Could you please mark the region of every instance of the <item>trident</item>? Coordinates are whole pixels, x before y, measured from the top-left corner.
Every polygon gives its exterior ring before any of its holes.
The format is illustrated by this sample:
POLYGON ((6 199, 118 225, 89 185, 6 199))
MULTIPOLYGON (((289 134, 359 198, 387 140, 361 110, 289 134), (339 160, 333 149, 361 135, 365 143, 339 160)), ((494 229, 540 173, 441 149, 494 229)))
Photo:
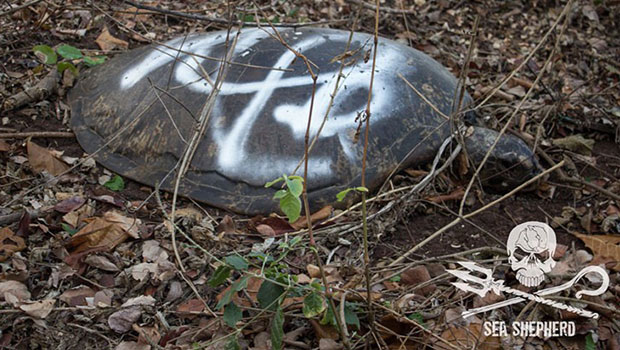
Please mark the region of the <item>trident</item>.
POLYGON ((469 272, 457 270, 448 270, 446 271, 463 281, 472 282, 476 285, 460 282, 453 282, 452 284, 459 289, 468 292, 472 292, 482 297, 484 297, 490 290, 497 294, 504 292, 518 297, 490 305, 470 310, 464 311, 461 315, 466 318, 475 314, 520 302, 526 299, 568 311, 587 317, 596 319, 599 317, 598 313, 594 313, 583 309, 576 308, 566 304, 542 298, 540 295, 545 295, 552 294, 571 287, 584 275, 590 272, 595 272, 603 278, 603 282, 600 288, 593 291, 579 291, 575 297, 580 298, 582 294, 591 295, 600 295, 608 288, 609 278, 603 269, 597 266, 591 266, 583 269, 570 281, 562 285, 538 291, 535 295, 505 286, 503 280, 494 280, 492 277, 492 270, 479 266, 472 262, 457 262, 462 266, 466 268, 469 272), (484 278, 473 275, 470 272, 477 272, 485 276, 484 278))

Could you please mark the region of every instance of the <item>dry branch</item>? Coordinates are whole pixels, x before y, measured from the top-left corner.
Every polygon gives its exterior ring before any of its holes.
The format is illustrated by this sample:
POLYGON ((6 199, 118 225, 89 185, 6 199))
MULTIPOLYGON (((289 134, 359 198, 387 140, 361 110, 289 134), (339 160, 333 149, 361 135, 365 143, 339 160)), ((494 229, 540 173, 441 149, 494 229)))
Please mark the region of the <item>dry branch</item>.
POLYGON ((60 76, 56 69, 53 69, 46 77, 41 80, 33 87, 29 88, 10 97, 5 101, 2 107, 4 111, 12 110, 18 108, 27 104, 40 101, 57 91, 57 87, 60 79, 60 76))

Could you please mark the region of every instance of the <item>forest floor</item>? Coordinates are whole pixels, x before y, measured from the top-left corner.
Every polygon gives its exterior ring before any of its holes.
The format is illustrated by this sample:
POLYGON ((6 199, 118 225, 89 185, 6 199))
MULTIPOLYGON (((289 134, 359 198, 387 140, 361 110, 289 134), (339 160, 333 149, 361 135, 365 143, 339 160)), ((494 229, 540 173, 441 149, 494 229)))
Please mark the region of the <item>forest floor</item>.
MULTIPOLYGON (((345 347, 387 349, 620 349, 620 199, 620 1, 518 1, 382 0, 379 15, 379 35, 412 46, 439 61, 458 77, 464 72, 466 89, 481 107, 476 111, 488 127, 499 130, 508 122, 508 131, 533 145, 544 169, 565 162, 533 190, 503 197, 475 186, 466 198, 462 197, 473 170, 456 166, 441 174, 422 192, 397 202, 399 191, 416 183, 429 168, 407 169, 390 179, 390 194, 374 200, 369 215, 391 206, 368 223, 370 263, 364 264, 360 209, 319 211, 313 219, 317 252, 325 267, 321 274, 305 228, 276 215, 245 217, 181 198, 178 202, 174 224, 168 220, 173 196, 162 192, 159 203, 151 188, 117 176, 88 158, 69 129, 71 112, 66 95, 77 79, 69 67, 46 93, 13 108, 16 95, 42 82, 58 66, 44 63, 45 49, 33 52, 36 45, 75 47, 85 56, 110 58, 122 52, 189 33, 225 29, 228 13, 249 22, 301 23, 320 22, 319 26, 374 33, 375 6, 366 0, 234 1, 199 1, 157 0, 141 3, 158 8, 149 12, 124 1, 49 0, 11 2, 0 1, 0 226, 0 348, 15 349, 279 349, 341 349, 345 347), (451 283, 458 280, 445 270, 461 268, 461 260, 470 260, 493 269, 493 277, 528 293, 567 282, 588 266, 601 266, 611 281, 604 294, 576 299, 575 289, 596 289, 604 278, 594 273, 553 296, 553 300, 600 314, 597 320, 531 301, 518 303, 463 319, 461 312, 511 298, 507 293, 480 295, 461 291, 451 283), (557 233, 556 264, 541 287, 520 287, 508 258, 506 242, 512 227, 527 221, 547 222, 557 233), (553 337, 487 336, 482 325, 487 321, 571 321, 576 325, 576 335, 553 337), (371 275, 373 315, 368 314, 365 267, 371 275), (480 211, 455 223, 462 202, 465 214, 480 211), (336 317, 324 299, 331 298, 337 307, 336 317), (171 228, 176 225, 184 234, 172 239, 171 228), (338 330, 337 319, 344 319, 348 326, 338 330), (489 99, 489 94, 505 79, 505 84, 489 99), (323 277, 334 294, 324 293, 323 277), (265 300, 279 305, 277 309, 265 306, 265 300)), ((90 67, 78 56, 68 59, 84 76, 90 67)))

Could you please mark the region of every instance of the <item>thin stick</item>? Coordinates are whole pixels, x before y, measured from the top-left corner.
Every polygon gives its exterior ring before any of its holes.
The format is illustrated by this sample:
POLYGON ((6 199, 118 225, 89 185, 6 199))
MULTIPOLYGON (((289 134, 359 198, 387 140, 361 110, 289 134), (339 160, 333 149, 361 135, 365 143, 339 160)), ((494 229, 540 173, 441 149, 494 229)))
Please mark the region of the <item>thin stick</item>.
POLYGON ((4 133, 0 134, 0 139, 24 138, 75 138, 75 134, 72 132, 58 132, 45 131, 41 132, 26 132, 4 133))
POLYGON ((43 0, 34 0, 24 4, 14 7, 11 8, 1 13, 0 12, 0 17, 11 14, 17 11, 28 7, 36 4, 42 1, 43 0))
MULTIPOLYGON (((311 215, 307 193, 308 164, 309 142, 309 136, 315 99, 316 85, 318 76, 313 71, 312 66, 317 66, 304 55, 290 46, 282 37, 272 23, 267 21, 272 29, 277 40, 298 58, 302 59, 306 66, 313 82, 312 89, 311 101, 309 110, 307 126, 304 139, 304 172, 302 196, 308 228, 309 242, 320 272, 322 282, 325 288, 326 299, 334 314, 334 318, 341 336, 344 347, 348 350, 351 349, 349 341, 344 329, 347 326, 345 320, 340 318, 336 308, 332 293, 327 280, 327 276, 325 272, 323 263, 320 257, 313 233, 313 226, 311 220, 311 215)), ((260 12, 266 17, 264 11, 260 12)), ((258 6, 254 3, 257 8, 258 6)))
POLYGON ((554 171, 564 165, 564 161, 561 162, 539 174, 536 176, 520 185, 508 193, 496 200, 487 204, 484 206, 474 211, 463 216, 460 216, 437 231, 415 246, 395 260, 387 266, 392 266, 400 263, 405 259, 433 239, 464 220, 472 217, 488 209, 510 197, 522 189, 546 175, 554 171))
MULTIPOLYGON (((365 117, 364 144, 363 151, 361 175, 361 187, 366 187, 366 182, 365 175, 366 171, 370 124, 371 112, 371 104, 375 70, 376 70, 376 60, 378 48, 378 35, 379 17, 380 1, 376 0, 375 16, 374 39, 373 57, 371 73, 365 117)), ((372 300, 370 268, 370 261, 368 243, 367 199, 366 191, 362 191, 362 225, 364 261, 364 268, 366 287, 366 294, 368 313, 368 321, 373 337, 375 336, 376 332, 375 317, 372 300)), ((367 338, 366 347, 369 347, 370 338, 367 338)))
MULTIPOLYGON (((558 36, 554 47, 551 51, 543 67, 533 83, 512 113, 500 131, 489 149, 476 169, 473 176, 465 190, 465 192, 459 208, 459 215, 462 215, 466 200, 475 180, 477 179, 483 167, 486 163, 491 154, 510 125, 511 121, 520 110, 523 105, 533 91, 537 84, 542 78, 544 72, 550 65, 558 47, 559 41, 561 38, 568 22, 568 15, 558 36)), ((572 0, 567 3, 566 7, 562 13, 566 14, 566 9, 570 7, 572 0)))

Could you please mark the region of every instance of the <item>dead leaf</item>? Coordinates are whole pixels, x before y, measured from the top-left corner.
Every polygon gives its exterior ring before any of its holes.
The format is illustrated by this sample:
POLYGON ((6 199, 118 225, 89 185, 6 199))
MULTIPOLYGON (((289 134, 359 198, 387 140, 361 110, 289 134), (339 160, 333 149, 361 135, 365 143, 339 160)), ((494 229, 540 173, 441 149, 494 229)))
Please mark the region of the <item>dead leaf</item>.
POLYGON ((276 235, 275 231, 270 226, 262 224, 258 224, 260 225, 256 226, 256 230, 263 236, 270 237, 275 237, 276 235))
MULTIPOLYGON (((430 281, 431 277, 429 272, 424 265, 419 265, 404 271, 401 275, 401 282, 408 285, 415 286, 422 284, 426 282, 430 281)), ((436 284, 428 284, 423 287, 416 289, 416 293, 423 295, 428 295, 433 292, 436 288, 436 284)))
POLYGON ((160 243, 155 240, 148 240, 143 243, 142 248, 142 255, 144 259, 148 262, 155 262, 161 260, 168 260, 168 253, 164 249, 160 247, 160 243))
MULTIPOLYGON (((310 220, 313 225, 318 222, 326 219, 330 217, 330 216, 333 211, 333 206, 325 206, 315 213, 311 214, 310 220)), ((303 228, 307 228, 308 224, 306 216, 301 216, 300 218, 290 225, 296 230, 298 230, 303 228)))
POLYGON ((10 145, 3 140, 0 139, 0 152, 5 152, 10 150, 10 145))
POLYGON ((3 227, 5 228, 0 229, 0 262, 3 262, 15 253, 25 249, 26 246, 23 238, 18 236, 8 227, 3 227))
POLYGON ((155 343, 159 343, 161 336, 158 331, 155 327, 141 327, 136 324, 131 328, 139 334, 138 342, 145 344, 155 343))
POLYGON ((30 316, 37 318, 42 319, 46 318, 52 311, 55 303, 55 299, 46 299, 26 304, 20 305, 20 309, 30 316))
POLYGON ((129 45, 126 41, 119 39, 111 35, 106 25, 102 31, 95 41, 100 48, 104 51, 108 51, 112 50, 116 48, 122 48, 127 49, 129 45))
POLYGON ((59 296, 59 300, 67 304, 72 307, 77 306, 83 306, 87 305, 86 298, 89 297, 93 297, 96 292, 89 287, 85 286, 81 286, 76 288, 70 289, 64 292, 59 296))
POLYGON ((105 212, 103 217, 98 217, 87 219, 89 223, 73 236, 67 245, 68 249, 72 250, 72 254, 76 254, 88 250, 95 250, 99 251, 104 250, 111 250, 130 236, 134 238, 139 238, 138 227, 142 222, 138 219, 128 218, 114 211, 105 212))
POLYGON ((150 350, 151 346, 148 344, 141 343, 132 341, 123 341, 117 345, 114 349, 117 350, 150 350))
POLYGON ((133 278, 139 281, 142 281, 149 276, 149 274, 157 275, 159 272, 159 268, 157 263, 141 263, 133 266, 129 268, 129 272, 130 272, 133 278))
POLYGON ((339 350, 343 349, 343 345, 339 343, 332 339, 326 338, 321 338, 319 342, 319 349, 322 350, 339 350))
POLYGON ((114 296, 113 291, 105 289, 107 290, 102 290, 95 293, 93 302, 94 306, 101 308, 108 307, 112 306, 112 300, 113 294, 114 296))
MULTIPOLYGON (((250 228, 257 230, 257 227, 261 225, 265 225, 270 227, 275 235, 275 236, 279 236, 285 233, 296 231, 288 222, 288 221, 281 218, 275 217, 269 217, 265 218, 260 216, 258 216, 251 219, 250 224, 250 228)), ((267 233, 272 234, 271 231, 267 231, 267 233)), ((261 229, 265 232, 266 228, 261 229)))
POLYGON ((28 140, 27 145, 28 159, 31 167, 35 172, 39 173, 44 170, 52 175, 57 176, 65 172, 69 169, 69 166, 54 156, 53 152, 34 143, 28 140))
POLYGON ((225 215, 221 222, 219 224, 216 228, 216 233, 217 231, 218 236, 229 235, 235 234, 236 230, 236 226, 231 216, 227 215, 225 215))
POLYGON ((553 145, 581 154, 589 156, 592 152, 594 145, 595 141, 591 139, 586 139, 581 135, 572 135, 564 138, 556 139, 552 141, 553 145))
POLYGON ((177 312, 181 314, 191 315, 193 313, 200 313, 205 310, 205 306, 204 303, 200 300, 195 298, 193 299, 187 300, 187 301, 181 304, 177 307, 177 312))
POLYGON ((96 255, 92 254, 94 255, 89 255, 84 259, 84 263, 96 268, 106 271, 115 272, 119 271, 118 267, 106 257, 101 255, 96 255))
POLYGON ((26 301, 30 299, 31 295, 26 285, 20 282, 12 280, 0 282, 0 300, 4 301, 8 301, 7 299, 7 295, 10 295, 16 298, 18 302, 26 301))
POLYGON ((124 333, 130 330, 133 324, 138 321, 142 313, 142 312, 139 306, 135 306, 129 308, 118 310, 120 311, 115 312, 108 317, 108 323, 109 327, 118 333, 124 333))
POLYGON ((121 305, 121 307, 142 306, 154 306, 156 302, 156 301, 152 296, 143 295, 129 299, 121 305))
POLYGON ((620 246, 617 244, 620 243, 620 236, 614 235, 589 235, 574 233, 577 237, 583 241, 587 247, 591 249, 597 257, 606 258, 610 258, 614 260, 617 264, 611 268, 616 271, 620 271, 620 246))
POLYGON ((62 213, 68 213, 75 210, 79 208, 85 203, 85 199, 83 197, 77 196, 73 196, 58 203, 54 206, 54 210, 55 210, 62 213))
POLYGON ((458 349, 466 349, 493 350, 501 348, 500 343, 501 338, 497 337, 486 337, 481 330, 482 326, 478 323, 472 323, 467 326, 452 326, 441 334, 441 338, 446 342, 440 341, 436 342, 433 347, 435 350, 458 349))

